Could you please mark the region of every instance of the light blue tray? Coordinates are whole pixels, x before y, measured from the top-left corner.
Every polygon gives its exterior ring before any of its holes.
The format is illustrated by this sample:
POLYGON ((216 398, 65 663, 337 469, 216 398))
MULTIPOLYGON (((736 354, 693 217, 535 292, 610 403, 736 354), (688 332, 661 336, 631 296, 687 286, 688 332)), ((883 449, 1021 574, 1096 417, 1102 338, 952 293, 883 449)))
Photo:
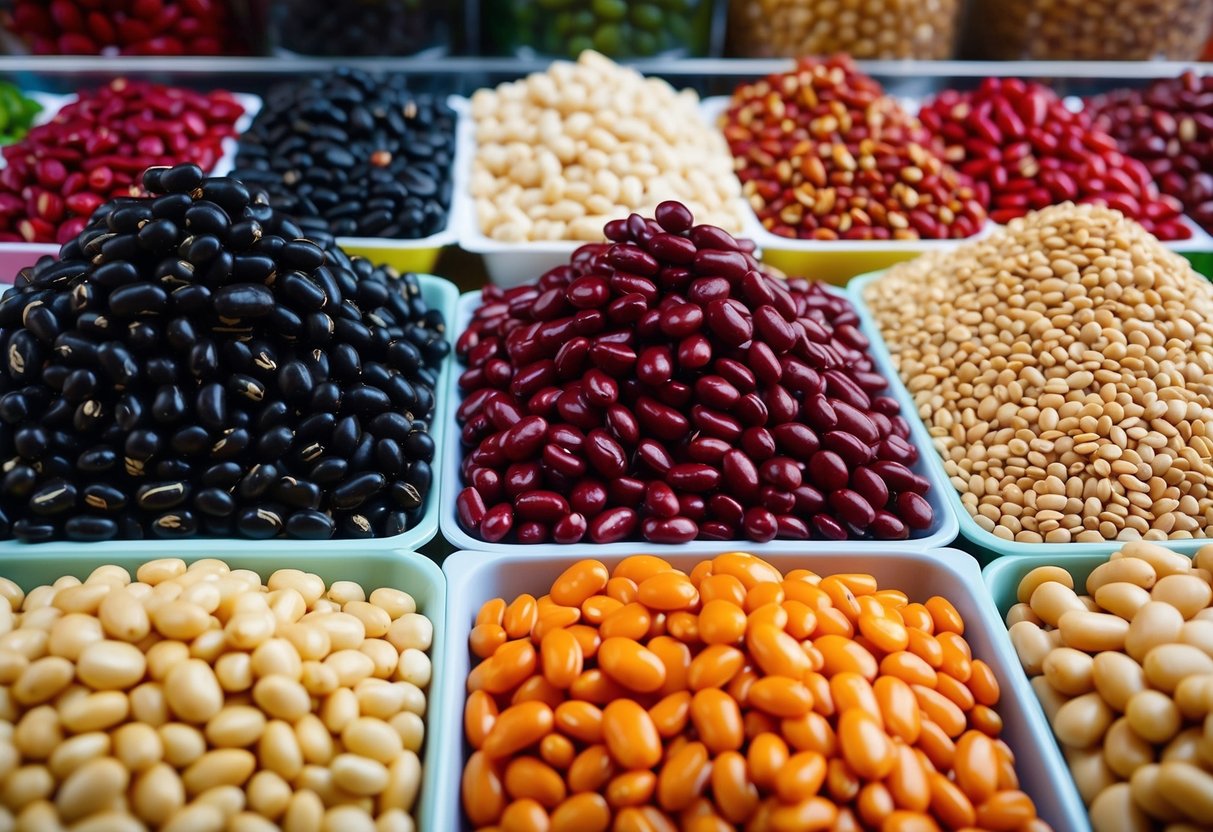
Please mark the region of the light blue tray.
MULTIPOLYGON (((900 402, 902 412, 910 423, 915 440, 931 472, 932 482, 943 482, 942 492, 950 511, 958 519, 960 534, 979 551, 979 558, 985 561, 1009 555, 1045 555, 1057 559, 1075 555, 1096 554, 1108 555, 1124 546, 1124 541, 1111 541, 1096 543, 1026 543, 1004 540, 978 526, 961 501, 959 493, 951 483, 944 469, 942 457, 937 451, 905 385, 895 369, 891 356, 872 315, 863 298, 864 289, 886 273, 882 271, 858 276, 849 282, 847 289, 862 321, 863 330, 871 340, 871 352, 882 374, 891 380, 890 391, 900 402)), ((1173 550, 1188 554, 1213 541, 1206 539, 1150 541, 1173 550)))
MULTIPOLYGON (((653 544, 638 540, 606 544, 594 544, 586 540, 573 545, 587 557, 633 553, 638 547, 655 554, 683 552, 692 547, 698 552, 725 552, 739 549, 762 555, 777 552, 835 552, 841 548, 854 554, 900 551, 915 551, 946 546, 956 539, 958 530, 955 513, 947 503, 946 496, 952 489, 946 478, 942 478, 922 461, 934 452, 929 444, 919 446, 920 459, 910 468, 916 473, 931 480, 927 498, 934 515, 932 527, 905 540, 882 541, 874 540, 837 541, 817 540, 774 540, 764 543, 745 540, 720 541, 696 540, 686 544, 653 544)), ((463 397, 458 388, 458 379, 463 367, 453 358, 448 385, 446 443, 443 449, 442 501, 440 521, 443 536, 456 547, 469 550, 530 555, 565 555, 571 546, 559 544, 522 545, 515 543, 490 543, 472 536, 459 525, 456 510, 456 499, 463 486, 460 473, 463 450, 455 414, 463 397)), ((466 328, 480 302, 480 292, 467 292, 460 297, 455 318, 460 333, 466 328)), ((906 414, 908 422, 913 425, 913 414, 906 414)), ((842 290, 829 287, 842 295, 842 290)))
MULTIPOLYGON (((442 458, 446 426, 450 418, 445 411, 448 378, 452 373, 453 355, 449 355, 443 363, 434 392, 435 407, 430 430, 435 446, 432 483, 424 515, 416 525, 399 535, 356 541, 363 549, 398 550, 416 550, 430 541, 437 533, 439 525, 438 517, 443 469, 442 458)), ((252 542, 242 538, 212 538, 200 537, 176 541, 153 540, 131 541, 121 540, 85 543, 63 542, 40 544, 25 544, 12 540, 0 541, 0 563, 4 563, 17 554, 25 551, 41 557, 52 550, 95 558, 134 552, 138 558, 144 550, 162 549, 169 545, 179 557, 214 552, 217 544, 225 546, 252 542)), ((430 307, 440 309, 446 323, 446 336, 453 346, 455 334, 454 320, 459 291, 450 281, 430 275, 419 275, 422 296, 430 307)), ((274 539, 256 542, 259 552, 290 558, 301 552, 330 551, 337 545, 354 543, 348 540, 311 540, 274 539)))
POLYGON ((414 597, 419 611, 432 621, 434 633, 429 654, 434 672, 426 694, 425 737, 422 756, 423 767, 421 791, 414 809, 418 830, 435 829, 435 817, 442 807, 442 796, 438 791, 442 768, 458 764, 449 750, 456 738, 442 736, 451 697, 445 687, 449 676, 441 671, 447 663, 448 644, 446 626, 446 577, 434 562, 412 551, 366 546, 366 541, 329 541, 325 551, 309 550, 295 551, 288 562, 276 551, 257 541, 211 540, 209 550, 197 545, 185 553, 178 542, 158 541, 156 545, 130 545, 124 550, 112 545, 103 552, 100 545, 48 543, 7 552, 0 559, 0 576, 13 580, 26 591, 68 574, 83 580, 101 564, 116 564, 128 569, 133 576, 139 564, 162 557, 183 557, 187 562, 210 556, 221 558, 233 568, 252 569, 265 581, 275 570, 288 567, 316 573, 328 584, 340 579, 359 582, 367 592, 384 586, 404 590, 414 597))

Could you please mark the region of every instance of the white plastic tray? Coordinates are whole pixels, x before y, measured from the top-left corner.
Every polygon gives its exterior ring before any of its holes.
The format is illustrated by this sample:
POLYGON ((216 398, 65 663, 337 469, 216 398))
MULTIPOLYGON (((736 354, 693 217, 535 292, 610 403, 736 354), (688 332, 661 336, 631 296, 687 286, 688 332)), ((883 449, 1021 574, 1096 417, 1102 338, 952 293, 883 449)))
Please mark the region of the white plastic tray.
MULTIPOLYGON (((573 545, 555 544, 526 545, 515 543, 489 543, 471 535, 459 525, 456 508, 456 499, 463 486, 460 470, 463 453, 460 439, 461 431, 454 414, 463 398, 458 388, 458 378, 464 369, 455 356, 449 373, 446 412, 445 443, 441 455, 443 466, 440 523, 443 536, 457 548, 498 553, 516 553, 525 557, 562 555, 571 550, 583 552, 589 557, 634 552, 639 548, 652 553, 675 553, 692 549, 702 552, 725 552, 741 549, 760 554, 790 552, 846 551, 857 554, 894 551, 914 551, 949 545, 959 534, 958 521, 947 500, 947 490, 952 488, 946 479, 938 479, 935 471, 925 464, 929 454, 934 453, 933 446, 919 446, 917 435, 911 434, 911 440, 918 446, 919 458, 911 470, 931 481, 927 497, 935 518, 930 529, 900 541, 856 540, 842 541, 810 540, 773 540, 763 543, 746 540, 715 541, 696 540, 686 544, 654 544, 639 539, 608 544, 595 544, 585 540, 573 545)), ((460 334, 466 329, 480 301, 479 291, 461 294, 455 316, 460 334)), ((915 414, 906 414, 907 422, 913 427, 915 414)))
MULTIPOLYGON (((803 567, 823 574, 861 571, 875 575, 882 588, 900 588, 917 602, 939 594, 951 601, 966 622, 965 636, 976 656, 992 666, 1003 694, 997 709, 1004 721, 1003 737, 1013 749, 1023 790, 1032 797, 1041 816, 1060 832, 1089 829, 1084 808, 1040 706, 1022 670, 975 560, 956 549, 935 549, 914 553, 876 550, 857 560, 853 550, 836 546, 814 552, 762 553, 763 557, 782 571, 803 567)), ((584 557, 598 557, 611 568, 628 553, 650 552, 651 548, 634 546, 627 552, 578 551, 536 558, 520 553, 505 555, 458 552, 446 559, 443 569, 448 582, 446 662, 441 669, 443 689, 450 698, 438 729, 449 755, 439 769, 431 832, 452 832, 468 828, 463 821, 460 794, 461 772, 469 748, 462 742, 466 681, 472 663, 467 641, 478 607, 493 597, 512 599, 523 592, 541 595, 565 568, 584 557)), ((690 545, 667 559, 685 572, 711 551, 690 545)))

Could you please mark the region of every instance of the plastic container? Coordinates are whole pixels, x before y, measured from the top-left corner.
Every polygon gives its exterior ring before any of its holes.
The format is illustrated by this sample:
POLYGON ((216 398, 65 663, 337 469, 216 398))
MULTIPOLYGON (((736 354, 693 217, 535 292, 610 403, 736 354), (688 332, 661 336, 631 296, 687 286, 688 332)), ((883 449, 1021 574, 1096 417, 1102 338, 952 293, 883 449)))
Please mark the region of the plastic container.
POLYGON ((946 59, 952 57, 958 28, 964 5, 960 0, 932 0, 906 3, 899 0, 885 0, 864 4, 841 4, 834 0, 733 0, 729 3, 728 54, 739 57, 797 57, 805 54, 824 55, 845 52, 858 59, 946 59))
POLYGON ((973 0, 969 13, 964 52, 976 58, 1003 60, 1136 60, 1163 59, 1187 61, 1198 59, 1213 26, 1213 0, 1089 0, 1085 2, 1057 2, 1053 0, 973 0))
POLYGON ((272 552, 261 543, 246 541, 211 546, 209 550, 182 551, 177 543, 160 542, 154 547, 102 552, 98 547, 87 550, 50 543, 16 552, 6 552, 0 564, 0 575, 17 583, 25 592, 68 574, 83 580, 102 563, 125 566, 132 574, 141 563, 161 557, 182 557, 189 562, 204 557, 219 557, 232 567, 254 570, 265 581, 276 569, 294 568, 318 574, 328 585, 337 580, 357 581, 368 591, 385 586, 407 591, 417 602, 418 611, 430 619, 435 629, 429 655, 435 672, 426 694, 425 737, 421 790, 414 811, 418 829, 433 829, 442 801, 437 789, 442 778, 438 776, 449 757, 441 730, 449 709, 446 675, 437 671, 447 665, 446 579, 439 567, 426 557, 404 549, 369 549, 356 541, 331 542, 329 551, 272 552))
POLYGON ((270 37, 275 49, 286 54, 325 57, 348 57, 440 55, 448 51, 451 37, 451 12, 454 4, 440 0, 353 0, 349 2, 333 2, 329 0, 274 0, 270 10, 270 37))
MULTIPOLYGON (((445 466, 441 457, 446 442, 445 433, 453 416, 446 413, 449 397, 443 393, 448 389, 454 359, 452 354, 443 364, 434 393, 436 405, 430 430, 436 449, 433 467, 434 479, 427 497, 426 511, 417 524, 400 535, 359 540, 340 539, 318 540, 275 539, 256 542, 257 549, 268 557, 323 553, 344 547, 371 551, 394 550, 417 550, 434 538, 438 531, 442 479, 445 466)), ((218 538, 198 537, 169 542, 161 540, 115 540, 100 542, 57 542, 27 544, 12 540, 0 541, 0 565, 26 552, 39 557, 40 553, 63 552, 94 559, 133 553, 133 557, 147 559, 146 553, 171 547, 178 556, 189 557, 215 551, 217 547, 225 551, 254 543, 242 538, 218 538)), ((420 275, 422 296, 430 307, 441 309, 447 325, 446 335, 453 345, 458 295, 455 285, 444 279, 428 275, 420 275)))
MULTIPOLYGON (((989 596, 982 590, 979 569, 971 557, 956 549, 937 549, 893 554, 877 549, 857 562, 851 549, 835 548, 761 554, 779 569, 808 568, 823 574, 861 570, 875 575, 882 587, 899 588, 920 602, 935 594, 947 597, 966 620, 965 636, 976 655, 991 665, 1003 691, 998 710, 1005 723, 1004 737, 1014 751, 1024 790, 1035 800, 1039 813, 1059 831, 1087 829, 1085 811, 1046 722, 989 596)), ((482 603, 493 597, 512 597, 524 592, 540 595, 566 567, 584 557, 598 557, 611 568, 627 554, 652 551, 650 547, 632 547, 629 551, 607 555, 576 546, 570 553, 537 559, 521 553, 506 556, 469 552, 455 552, 444 564, 449 590, 447 621, 448 651, 442 670, 444 691, 451 699, 446 705, 439 731, 452 751, 434 786, 439 797, 432 832, 453 832, 464 828, 459 794, 461 771, 468 750, 462 739, 462 716, 471 661, 467 641, 476 612, 482 603)), ((675 567, 686 571, 711 552, 689 543, 681 552, 667 557, 675 567)))
MULTIPOLYGON (((443 537, 458 548, 499 553, 516 553, 526 556, 561 556, 570 551, 583 551, 594 557, 630 553, 640 548, 651 553, 678 553, 691 549, 702 552, 725 552, 739 549, 763 554, 770 553, 834 551, 841 550, 855 554, 895 551, 913 551, 948 545, 957 537, 958 528, 954 509, 946 502, 946 495, 952 489, 946 478, 940 478, 922 461, 932 453, 930 446, 919 446, 920 458, 911 468, 915 473, 929 478, 931 483, 927 496, 935 518, 931 528, 906 540, 894 541, 860 540, 849 541, 803 540, 774 540, 764 543, 746 540, 718 541, 696 540, 686 544, 654 544, 640 539, 607 544, 595 544, 585 541, 573 545, 555 544, 526 545, 515 543, 489 543, 471 535, 459 525, 456 510, 456 498, 463 486, 460 471, 463 454, 455 413, 462 399, 458 386, 458 378, 463 370, 456 357, 450 370, 445 411, 448 415, 444 444, 440 445, 443 465, 440 522, 443 537)), ((465 330, 480 302, 480 292, 469 292, 461 295, 456 314, 458 333, 465 330)), ((915 420, 906 416, 912 427, 915 420)))
MULTIPOLYGON (((1055 560, 1077 555, 1107 555, 1121 548, 1125 541, 1109 541, 1098 543, 1026 543, 1004 540, 978 526, 970 513, 961 502, 960 495, 945 472, 942 458, 935 448, 925 424, 919 416, 911 396, 894 367, 891 356, 875 321, 863 298, 865 288, 883 276, 884 272, 876 272, 857 277, 848 284, 848 292, 861 320, 861 327, 871 342, 870 351, 880 372, 890 380, 889 392, 900 402, 902 412, 910 424, 914 444, 923 452, 919 463, 925 463, 932 482, 942 482, 941 496, 958 522, 961 536, 966 539, 982 562, 1009 555, 1038 555, 1055 560)), ((1207 539, 1150 541, 1182 553, 1191 553, 1211 541, 1207 539)))

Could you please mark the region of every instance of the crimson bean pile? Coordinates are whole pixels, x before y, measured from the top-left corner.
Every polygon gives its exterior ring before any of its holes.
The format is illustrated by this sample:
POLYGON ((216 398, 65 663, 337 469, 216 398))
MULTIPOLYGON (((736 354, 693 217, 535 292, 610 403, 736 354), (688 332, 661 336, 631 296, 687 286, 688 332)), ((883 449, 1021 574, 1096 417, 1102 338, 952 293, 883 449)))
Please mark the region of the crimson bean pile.
POLYGON ((245 109, 227 92, 219 91, 204 94, 185 89, 120 78, 95 91, 83 92, 47 123, 31 129, 24 139, 3 149, 6 166, 0 173, 0 242, 65 243, 83 230, 91 213, 109 198, 141 194, 139 175, 146 167, 191 162, 209 171, 222 156, 221 139, 235 135, 234 125, 245 109))
POLYGON ((944 146, 944 157, 977 182, 994 222, 1005 223, 1025 213, 1067 201, 1106 205, 1141 223, 1160 240, 1181 240, 1191 236, 1190 229, 1181 222, 1182 204, 1175 198, 1161 194, 1147 166, 1119 151, 1115 138, 1092 127, 1089 116, 1069 110, 1053 91, 1042 85, 1011 78, 986 78, 975 92, 946 91, 923 107, 919 117, 944 146))
POLYGON ((34 55, 83 55, 115 52, 125 55, 165 56, 226 54, 247 51, 248 44, 232 21, 226 0, 94 0, 86 3, 73 0, 14 0, 11 10, 11 30, 26 41, 34 55))
POLYGON ((854 311, 846 300, 804 280, 783 281, 760 271, 751 245, 713 226, 695 225, 691 212, 680 203, 664 202, 651 220, 636 214, 606 224, 607 243, 582 246, 567 265, 554 268, 536 282, 506 291, 491 286, 455 349, 468 366, 458 382, 466 397, 457 412, 466 449, 457 512, 463 528, 487 541, 609 543, 638 536, 655 543, 680 543, 696 539, 902 538, 933 523, 924 479, 907 468, 918 458, 895 400, 883 393, 888 382, 874 369, 854 311))
POLYGON ((319 539, 399 534, 419 521, 432 478, 434 443, 428 432, 439 363, 449 351, 440 311, 426 309, 415 275, 405 277, 304 239, 297 223, 269 207, 267 197, 228 177, 205 178, 197 165, 148 169, 143 182, 155 197, 119 199, 102 205, 83 232, 63 247, 60 261, 45 257, 0 298, 0 422, 0 457, 6 461, 0 487, 0 536, 33 542, 57 538, 80 540, 207 535, 319 539))
POLYGON ((1143 90, 1122 90, 1092 99, 1087 106, 1097 127, 1110 133, 1117 141, 1122 152, 1144 163, 1163 192, 1179 199, 1190 217, 1207 230, 1213 232, 1213 75, 1201 76, 1190 70, 1177 78, 1159 80, 1143 90))
POLYGON ((849 57, 841 56, 828 59, 802 58, 795 69, 737 89, 722 123, 745 194, 765 228, 778 236, 819 240, 962 238, 976 234, 987 216, 972 187, 928 147, 930 135, 871 78, 858 71, 849 57))

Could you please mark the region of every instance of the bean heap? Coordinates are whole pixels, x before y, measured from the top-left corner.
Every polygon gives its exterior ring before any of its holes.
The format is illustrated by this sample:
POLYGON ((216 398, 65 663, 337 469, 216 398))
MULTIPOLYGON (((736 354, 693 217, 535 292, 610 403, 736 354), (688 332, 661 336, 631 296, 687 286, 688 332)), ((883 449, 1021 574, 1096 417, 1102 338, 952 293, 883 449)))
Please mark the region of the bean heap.
POLYGON ((839 56, 827 59, 801 58, 793 71, 774 74, 759 82, 739 86, 721 122, 744 192, 765 228, 779 236, 816 240, 857 239, 937 239, 972 236, 982 227, 986 213, 969 184, 928 148, 929 133, 871 78, 858 71, 850 57, 839 56))
POLYGON ((1030 543, 1206 537, 1213 525, 1211 445, 1206 433, 1213 411, 1213 286, 1137 225, 1107 208, 1066 204, 1027 215, 984 240, 898 267, 867 288, 865 299, 876 316, 895 363, 943 459, 944 468, 978 526, 1004 539, 1030 543))
POLYGON ((208 535, 315 539, 399 534, 419 520, 431 481, 434 443, 427 430, 433 415, 437 367, 449 349, 440 311, 426 309, 417 282, 301 238, 299 227, 233 178, 205 178, 195 165, 148 170, 143 184, 155 197, 114 200, 100 208, 80 236, 63 247, 60 261, 45 257, 0 298, 0 417, 6 428, 0 432, 0 535, 33 542, 65 537, 74 540, 208 535))
POLYGON ((1204 546, 1193 559, 1141 541, 1130 543, 1089 572, 1082 597, 1076 594, 1074 574, 1057 566, 1033 568, 1018 584, 1017 603, 1006 617, 1012 640, 1065 754, 1095 832, 1139 832, 1213 828, 1213 639, 1213 546, 1204 546))
POLYGON ((513 19, 511 28, 501 27, 508 33, 516 32, 516 43, 507 44, 509 49, 576 58, 584 51, 591 49, 612 57, 648 57, 656 55, 707 55, 714 4, 709 0, 555 0, 507 0, 506 4, 513 19))
POLYGON ((11 11, 11 30, 28 42, 31 52, 40 55, 84 55, 110 53, 151 56, 214 55, 247 52, 251 44, 239 26, 233 25, 227 0, 93 0, 87 3, 77 0, 13 0, 11 11))
POLYGON ((944 148, 943 157, 977 182, 994 221, 1004 223, 1033 210, 1068 201, 1107 205, 1138 221, 1162 240, 1176 240, 1190 238, 1191 230, 1181 222, 1182 204, 1173 197, 1161 195, 1147 166, 1118 151, 1115 138, 1092 127, 1089 115, 1070 111, 1055 93, 1043 85, 1012 78, 988 78, 974 92, 945 91, 923 108, 919 116, 944 148))
POLYGON ((1213 75, 1200 76, 1189 70, 1178 78, 1159 80, 1144 90, 1121 90, 1088 101, 1087 111, 1093 115, 1095 125, 1115 137, 1122 152, 1144 163, 1163 192, 1179 199, 1190 217, 1213 233, 1213 75))
POLYGON ((72 829, 81 832, 194 832, 340 829, 349 832, 414 832, 411 813, 419 785, 433 626, 406 591, 382 587, 367 595, 358 583, 340 580, 328 586, 316 575, 289 568, 273 572, 265 586, 254 571, 230 568, 221 561, 164 559, 141 564, 133 582, 127 569, 113 565, 98 566, 83 583, 70 575, 24 594, 13 582, 0 578, 0 709, 7 730, 0 742, 0 822, 8 829, 72 829))
POLYGON ((760 559, 737 551, 699 562, 689 575, 650 555, 625 558, 611 572, 600 561, 581 560, 559 576, 546 596, 490 600, 481 607, 468 642, 479 662, 468 677, 464 736, 473 750, 463 773, 463 807, 471 828, 603 832, 607 829, 712 832, 740 828, 786 832, 834 829, 876 829, 886 832, 971 828, 1047 832, 1030 797, 1019 789, 1012 750, 1000 739, 999 685, 991 668, 971 654, 959 612, 942 596, 913 604, 899 589, 880 589, 871 574, 842 574, 823 577, 803 568, 783 574, 760 559))
POLYGON ((334 3, 329 0, 288 0, 275 4, 272 12, 276 18, 279 45, 288 50, 302 54, 338 57, 379 55, 390 56, 410 55, 432 46, 438 46, 448 38, 444 5, 440 0, 377 0, 352 4, 334 3))
POLYGON ((445 229, 451 197, 455 115, 439 98, 411 93, 405 88, 403 76, 378 77, 359 70, 340 68, 328 75, 285 84, 272 91, 250 129, 240 137, 235 175, 268 191, 274 207, 298 218, 323 217, 333 235, 420 239, 445 229))
POLYGON ((492 238, 512 242, 531 240, 600 240, 602 226, 612 218, 636 211, 650 214, 659 202, 674 199, 684 202, 706 221, 733 231, 741 227, 738 184, 730 169, 728 153, 719 135, 708 127, 698 113, 698 98, 693 90, 676 91, 661 79, 648 79, 593 52, 584 52, 576 63, 556 62, 546 71, 490 90, 480 89, 471 99, 477 146, 470 187, 482 233, 492 238))
POLYGON ((730 53, 748 57, 797 57, 803 55, 826 55, 844 52, 856 58, 909 58, 941 60, 952 57, 958 19, 964 4, 954 0, 907 4, 896 0, 840 3, 836 0, 731 0, 729 21, 730 53))
POLYGON ((612 243, 583 245, 568 266, 556 267, 535 283, 504 291, 491 287, 455 348, 468 367, 458 382, 467 397, 456 411, 466 448, 457 513, 464 528, 493 543, 512 533, 519 543, 613 542, 641 535, 653 543, 680 543, 695 539, 902 538, 933 523, 925 479, 908 469, 918 458, 895 400, 883 394, 888 381, 874 370, 855 312, 845 298, 804 280, 783 281, 762 272, 750 252, 754 247, 713 226, 695 225, 687 207, 667 201, 650 221, 636 214, 607 224, 605 235, 612 243))
POLYGON ((5 81, 0 83, 0 144, 8 144, 21 139, 27 134, 35 118, 44 109, 38 102, 25 96, 17 86, 5 81))
POLYGON ((138 176, 146 167, 191 162, 209 171, 222 156, 221 140, 235 135, 235 123, 245 110, 227 91, 201 92, 120 78, 95 91, 84 92, 60 110, 50 122, 31 129, 23 140, 2 149, 6 165, 0 172, 0 242, 67 242, 80 233, 93 213, 106 199, 140 194, 138 176))

